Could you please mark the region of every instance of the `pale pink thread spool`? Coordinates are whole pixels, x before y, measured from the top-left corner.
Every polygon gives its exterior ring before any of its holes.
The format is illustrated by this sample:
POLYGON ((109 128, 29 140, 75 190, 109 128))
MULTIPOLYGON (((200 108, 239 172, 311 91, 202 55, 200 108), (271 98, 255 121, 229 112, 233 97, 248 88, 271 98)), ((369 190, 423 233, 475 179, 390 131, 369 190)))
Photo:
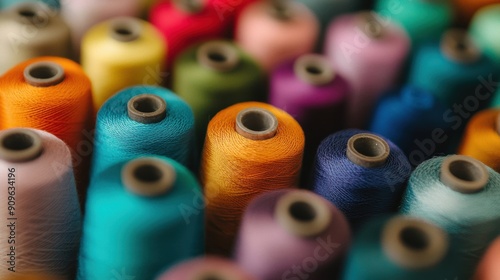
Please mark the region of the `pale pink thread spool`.
POLYGON ((53 275, 52 279, 72 279, 76 266, 77 252, 79 244, 81 225, 80 209, 71 162, 71 156, 69 150, 64 142, 48 132, 32 129, 8 129, 0 132, 0 179, 4 187, 4 192, 0 197, 0 216, 10 227, 2 226, 0 231, 5 243, 0 246, 0 254, 13 263, 2 261, 0 265, 0 279, 5 279, 14 274, 8 268, 15 265, 15 275, 53 275))
POLYGON ((257 280, 245 272, 234 263, 228 260, 219 257, 209 256, 199 258, 182 263, 172 268, 168 271, 157 278, 157 280, 257 280))
POLYGON ((347 126, 353 128, 363 128, 370 117, 375 104, 383 93, 395 85, 410 50, 410 40, 404 31, 400 28, 381 18, 373 12, 361 12, 361 13, 346 15, 338 18, 329 26, 326 37, 324 52, 338 72, 349 81, 354 92, 350 97, 347 115, 347 126))
POLYGON ((312 12, 303 5, 292 1, 271 1, 259 1, 251 4, 244 8, 237 20, 235 32, 235 41, 267 71, 271 70, 279 64, 287 60, 295 58, 301 55, 312 51, 318 38, 319 32, 319 23, 312 12))

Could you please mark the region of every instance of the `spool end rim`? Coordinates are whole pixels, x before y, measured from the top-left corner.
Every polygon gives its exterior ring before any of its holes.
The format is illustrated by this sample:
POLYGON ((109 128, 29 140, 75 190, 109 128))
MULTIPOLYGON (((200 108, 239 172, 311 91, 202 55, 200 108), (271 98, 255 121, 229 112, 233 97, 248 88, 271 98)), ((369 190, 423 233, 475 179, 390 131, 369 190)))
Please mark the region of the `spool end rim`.
POLYGON ((370 38, 378 40, 385 36, 385 30, 382 25, 378 19, 378 14, 372 11, 362 11, 357 14, 357 26, 364 34, 370 38))
POLYGON ((278 127, 278 119, 273 113, 268 110, 261 108, 253 107, 242 110, 237 114, 236 119, 236 126, 235 128, 238 134, 242 136, 251 140, 265 140, 273 138, 276 135, 278 127))
POLYGON ((132 17, 121 17, 115 18, 110 20, 109 27, 109 36, 113 39, 117 41, 126 43, 138 40, 141 37, 143 28, 140 20, 132 17))
POLYGON ((310 84, 319 86, 328 84, 332 82, 335 78, 336 74, 333 68, 325 57, 321 55, 313 54, 308 54, 300 57, 295 61, 294 65, 294 69, 295 75, 299 77, 303 81, 310 84))
POLYGON ((205 5, 205 1, 203 0, 173 0, 173 2, 174 6, 183 11, 192 14, 201 12, 204 9, 205 5))
POLYGON ((450 29, 442 35, 441 44, 441 50, 445 57, 451 60, 459 63, 463 63, 470 64, 478 61, 481 57, 481 52, 478 46, 474 43, 473 39, 469 36, 466 30, 458 29, 450 29))
POLYGON ((369 133, 360 133, 353 136, 348 140, 346 153, 349 160, 355 164, 367 168, 371 168, 378 167, 384 165, 390 154, 390 148, 387 142, 382 138, 376 135, 369 133))
POLYGON ((127 105, 127 109, 129 118, 137 122, 145 124, 157 123, 160 122, 166 118, 167 106, 166 101, 162 98, 154 94, 145 93, 133 97, 128 101, 127 105))
POLYGON ((36 87, 47 87, 54 86, 61 83, 65 78, 65 71, 63 67, 56 63, 49 61, 39 61, 31 64, 26 67, 23 72, 24 80, 29 84, 36 87))
POLYGON ((197 53, 197 61, 202 65, 208 68, 221 72, 227 72, 232 70, 237 67, 240 62, 240 56, 238 51, 235 46, 228 42, 224 41, 210 41, 199 46, 197 53))
POLYGON ((173 166, 159 159, 151 157, 144 157, 132 160, 125 164, 122 170, 122 181, 128 191, 141 196, 152 197, 160 196, 166 193, 172 189, 176 180, 176 172, 173 166))
POLYGON ((43 151, 43 147, 42 138, 38 134, 33 131, 29 129, 21 128, 14 129, 10 129, 0 132, 0 158, 7 161, 12 162, 24 162, 32 160, 40 156, 43 151))
POLYGON ((455 191, 466 194, 480 192, 485 188, 489 180, 489 174, 487 169, 484 164, 477 160, 468 156, 458 155, 454 155, 452 156, 447 156, 442 163, 440 173, 440 179, 443 184, 455 191))

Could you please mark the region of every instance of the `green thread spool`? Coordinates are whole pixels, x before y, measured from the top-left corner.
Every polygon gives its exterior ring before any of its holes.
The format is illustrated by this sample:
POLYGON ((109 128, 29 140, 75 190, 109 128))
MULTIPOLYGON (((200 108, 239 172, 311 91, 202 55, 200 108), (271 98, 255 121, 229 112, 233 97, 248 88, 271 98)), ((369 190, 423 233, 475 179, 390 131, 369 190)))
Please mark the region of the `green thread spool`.
POLYGON ((439 0, 378 0, 376 4, 376 12, 383 18, 396 23, 403 27, 410 37, 413 46, 418 45, 428 40, 438 38, 452 23, 454 15, 453 8, 449 1, 439 0))
POLYGON ((473 18, 471 24, 469 31, 472 37, 475 41, 478 46, 482 49, 485 54, 493 59, 496 63, 500 65, 500 41, 498 36, 500 27, 500 4, 496 4, 480 9, 473 18))
POLYGON ((192 108, 195 116, 195 123, 198 142, 202 145, 208 123, 213 116, 221 110, 237 103, 248 101, 262 101, 266 96, 266 77, 263 71, 250 57, 232 43, 225 41, 210 41, 186 50, 174 63, 173 82, 173 91, 186 101, 192 108))

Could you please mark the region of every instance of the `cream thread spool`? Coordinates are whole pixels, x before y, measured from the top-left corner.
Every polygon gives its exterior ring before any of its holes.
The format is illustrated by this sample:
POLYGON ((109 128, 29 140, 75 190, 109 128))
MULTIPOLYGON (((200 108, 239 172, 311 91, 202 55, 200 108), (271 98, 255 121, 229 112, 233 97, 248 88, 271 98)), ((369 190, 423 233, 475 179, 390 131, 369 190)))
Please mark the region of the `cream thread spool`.
POLYGON ((348 141, 346 154, 349 159, 350 160, 357 165, 369 168, 377 167, 383 165, 386 161, 390 153, 390 148, 386 141, 380 137, 373 134, 365 133, 361 133, 351 137, 348 141))
POLYGON ((146 157, 133 160, 131 161, 124 166, 122 170, 122 180, 124 184, 129 191, 142 196, 159 196, 169 191, 173 186, 176 180, 176 172, 172 166, 160 160, 153 158, 146 157))
POLYGON ((272 138, 276 135, 278 126, 278 121, 275 115, 269 111, 265 109, 259 108, 249 108, 239 112, 236 118, 236 125, 235 129, 240 135, 246 138, 253 140, 266 140, 272 138))
POLYGON ((129 118, 135 121, 146 124, 155 123, 162 121, 166 117, 167 105, 165 100, 156 95, 150 94, 142 94, 134 97, 129 100, 127 106, 128 114, 129 118))
POLYGON ((389 220, 385 226, 382 233, 382 246, 385 253, 392 261, 408 269, 421 269, 433 266, 437 264, 444 258, 448 251, 449 247, 449 241, 445 232, 432 224, 420 219, 399 216, 389 220))
POLYGON ((319 55, 311 54, 310 54, 299 57, 294 64, 294 71, 297 76, 302 80, 310 84, 319 86, 328 84, 335 79, 336 74, 333 68, 323 56, 319 55))
POLYGON ((442 163, 440 177, 441 182, 453 190, 462 193, 474 193, 482 191, 489 181, 489 174, 484 164, 477 160, 467 156, 458 155, 454 155, 446 158, 442 163))

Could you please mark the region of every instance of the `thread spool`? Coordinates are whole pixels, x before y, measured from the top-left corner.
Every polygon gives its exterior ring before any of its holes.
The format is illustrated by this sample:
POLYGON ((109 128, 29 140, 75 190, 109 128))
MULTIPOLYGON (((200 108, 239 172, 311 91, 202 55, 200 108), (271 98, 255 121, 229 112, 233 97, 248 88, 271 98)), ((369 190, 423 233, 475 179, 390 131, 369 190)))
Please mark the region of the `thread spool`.
POLYGON ((500 87, 499 87, 495 94, 494 94, 492 99, 491 100, 490 107, 495 108, 496 108, 500 107, 500 87))
POLYGON ((228 260, 217 257, 209 256, 207 257, 199 258, 179 264, 157 278, 157 280, 234 280, 253 280, 255 279, 240 268, 234 263, 228 260))
MULTIPOLYGON (((26 0, 22 2, 41 2, 51 7, 56 9, 60 7, 60 1, 58 0, 26 0)), ((16 0, 0 0, 0 9, 6 9, 11 7, 17 4, 22 1, 16 0)))
POLYGON ((477 1, 465 0, 453 0, 454 7, 458 16, 459 22, 465 26, 468 26, 471 20, 477 12, 483 8, 487 7, 491 7, 491 5, 498 4, 498 1, 492 0, 481 0, 477 1))
POLYGON ((500 271, 496 264, 500 255, 500 238, 498 238, 493 242, 491 243, 478 268, 474 277, 474 280, 492 280, 500 278, 500 271))
POLYGON ((256 102, 246 102, 231 106, 219 112, 209 123, 203 151, 200 179, 204 188, 206 197, 209 202, 206 209, 206 222, 207 226, 206 239, 207 251, 210 254, 229 255, 245 208, 251 200, 260 194, 272 190, 290 188, 297 185, 300 171, 305 138, 300 125, 287 113, 267 104, 256 102), (242 126, 246 127, 247 134, 242 135, 236 130, 237 122, 242 126))
POLYGON ((332 279, 339 273, 339 264, 350 243, 350 231, 347 221, 341 212, 327 201, 311 192, 302 190, 280 190, 267 193, 258 197, 248 206, 243 219, 238 239, 238 244, 235 254, 237 262, 245 269, 250 272, 258 279, 266 280, 275 279, 285 279, 299 277, 310 279, 332 279))
POLYGON ((328 30, 325 45, 325 53, 339 74, 346 78, 351 86, 353 91, 349 99, 349 104, 346 117, 348 127, 362 128, 366 126, 376 102, 384 92, 394 86, 410 49, 410 42, 404 31, 392 24, 380 21, 377 15, 369 14, 365 12, 342 16, 333 21, 328 30), (374 71, 374 69, 384 69, 384 71, 374 71))
POLYGON ((409 36, 413 47, 416 47, 423 43, 430 40, 437 39, 451 26, 454 19, 454 10, 451 1, 437 1, 417 0, 419 1, 407 0, 399 1, 396 3, 391 0, 377 0, 375 6, 375 10, 381 17, 402 27, 409 36))
POLYGON ((191 110, 186 103, 169 90, 159 87, 138 86, 128 88, 118 93, 106 102, 98 113, 96 126, 95 147, 92 168, 92 178, 110 167, 124 160, 129 160, 138 156, 153 155, 159 155, 169 157, 186 166, 192 166, 194 162, 194 118, 191 110))
POLYGON ((312 12, 302 4, 290 1, 262 1, 253 3, 244 8, 238 18, 235 30, 235 40, 249 55, 255 59, 264 70, 269 71, 280 64, 294 58, 312 51, 319 36, 319 23, 312 12))
POLYGON ((275 69, 271 76, 269 101, 273 105, 286 111, 296 119, 304 130, 307 139, 304 157, 304 164, 302 172, 302 180, 308 177, 315 153, 321 141, 330 134, 345 128, 343 119, 348 96, 352 92, 348 82, 340 75, 335 70, 324 56, 312 54, 306 54, 293 61, 286 62, 275 69), (319 127, 317 123, 323 123, 319 127))
POLYGON ((459 154, 469 156, 479 160, 485 164, 498 172, 500 171, 500 154, 498 151, 498 147, 500 147, 500 133, 499 122, 500 111, 496 109, 494 110, 486 110, 478 113, 472 117, 465 130, 459 150, 459 154))
POLYGON ((4 129, 20 127, 28 127, 47 131, 64 141, 68 146, 72 155, 75 175, 79 193, 83 200, 85 194, 93 140, 92 130, 94 126, 91 89, 91 83, 78 64, 65 58, 53 57, 39 57, 19 64, 7 72, 0 80, 0 87, 3 93, 0 105, 1 118, 0 127, 4 129))
POLYGON ((312 190, 337 206, 346 216, 351 226, 355 230, 363 223, 374 216, 395 211, 398 205, 410 174, 412 168, 403 152, 392 142, 380 136, 360 130, 349 129, 332 134, 321 143, 317 151, 312 180, 312 190))
POLYGON ((0 231, 6 240, 6 244, 0 247, 0 252, 3 256, 7 256, 0 266, 0 278, 5 279, 17 274, 20 278, 30 276, 30 279, 43 279, 41 275, 54 275, 49 279, 71 279, 76 268, 76 258, 80 235, 81 223, 80 209, 71 164, 71 155, 65 143, 50 133, 38 130, 23 128, 0 131, 0 165, 2 169, 0 176, 5 185, 5 195, 0 196, 0 201, 4 206, 0 212, 2 217, 6 224, 0 231))
POLYGON ((0 68, 0 76, 16 65, 26 60, 41 56, 52 56, 71 57, 71 52, 70 31, 68 27, 56 11, 43 3, 33 2, 25 2, 14 5, 8 9, 0 12, 0 61, 2 61, 0 68))
POLYGON ((203 143, 208 123, 213 116, 221 110, 239 102, 264 100, 267 90, 266 76, 254 61, 232 43, 225 41, 210 41, 191 48, 182 53, 174 65, 173 82, 173 90, 190 105, 194 112, 196 123, 196 132, 200 145, 203 143))
MULTIPOLYGON (((61 1, 61 15, 67 23, 71 30, 72 40, 75 57, 79 58, 83 42, 82 41, 85 34, 94 26, 102 22, 118 17, 136 17, 140 15, 141 8, 140 1, 134 0, 113 0, 109 1, 91 0, 74 0, 70 1, 61 1)), ((143 54, 147 54, 147 52, 142 52, 143 54)))
POLYGON ((161 2, 153 6, 149 15, 150 22, 155 26, 162 35, 167 44, 169 49, 166 63, 169 70, 172 69, 173 64, 179 55, 192 45, 206 41, 225 37, 227 31, 228 23, 231 17, 222 11, 226 6, 224 1, 218 0, 193 1, 189 0, 178 0, 172 1, 161 2), (191 2, 195 4, 190 11, 189 4, 191 2))
MULTIPOLYGON (((416 51, 414 62, 411 69, 408 82, 413 85, 432 92, 448 106, 452 107, 455 103, 460 104, 468 104, 472 98, 474 106, 468 105, 474 110, 468 110, 474 112, 483 107, 489 102, 489 96, 485 95, 479 95, 476 90, 481 81, 488 77, 491 77, 492 73, 496 73, 494 62, 482 54, 477 48, 474 43, 463 30, 454 30, 452 29, 443 35, 440 43, 436 42, 431 43, 422 47, 416 51), (456 50, 451 52, 447 47, 456 50), (478 77, 483 77, 483 79, 478 80, 478 77)), ((494 77, 498 76, 493 74, 494 77)))
MULTIPOLYGON (((469 31, 474 40, 485 54, 488 56, 498 64, 500 64, 500 43, 493 38, 497 38, 497 31, 500 25, 500 4, 498 4, 498 1, 491 1, 497 3, 494 5, 486 6, 478 11, 475 15, 470 24, 469 31)), ((474 2, 478 4, 480 3, 474 2)))
POLYGON ((423 161, 440 153, 447 151, 451 133, 450 125, 443 120, 443 114, 448 108, 435 96, 429 92, 410 85, 407 85, 396 91, 390 92, 381 99, 374 112, 369 130, 390 140, 406 153, 411 164, 415 167, 423 161))
POLYGON ((97 111, 106 100, 119 91, 129 86, 142 85, 158 85, 162 83, 164 78, 163 73, 166 47, 161 36, 152 25, 144 21, 133 18, 115 18, 98 25, 89 30, 82 41, 82 53, 81 62, 82 66, 91 80, 93 85, 94 105, 97 111))
POLYGON ((460 249, 457 254, 463 264, 467 279, 471 278, 477 264, 490 242, 500 234, 500 219, 498 201, 500 195, 499 174, 475 159, 465 156, 454 155, 447 157, 439 157, 428 160, 417 167, 410 178, 400 211, 405 214, 426 219, 436 224, 445 230, 461 244, 460 249))
POLYGON ((381 280, 386 279, 407 279, 411 280, 424 279, 462 279, 463 274, 455 254, 459 244, 441 228, 433 224, 419 218, 400 216, 376 218, 364 225, 355 238, 348 257, 343 277, 344 280, 363 279, 381 280))
POLYGON ((185 167, 173 160, 162 157, 140 157, 129 161, 125 161, 114 165, 92 179, 87 202, 82 243, 80 250, 78 279, 112 279, 116 274, 137 279, 154 279, 160 272, 178 262, 200 255, 203 251, 203 211, 204 199, 196 179, 185 167), (196 213, 183 211, 190 208, 196 213), (103 214, 102 209, 107 209, 103 214))

